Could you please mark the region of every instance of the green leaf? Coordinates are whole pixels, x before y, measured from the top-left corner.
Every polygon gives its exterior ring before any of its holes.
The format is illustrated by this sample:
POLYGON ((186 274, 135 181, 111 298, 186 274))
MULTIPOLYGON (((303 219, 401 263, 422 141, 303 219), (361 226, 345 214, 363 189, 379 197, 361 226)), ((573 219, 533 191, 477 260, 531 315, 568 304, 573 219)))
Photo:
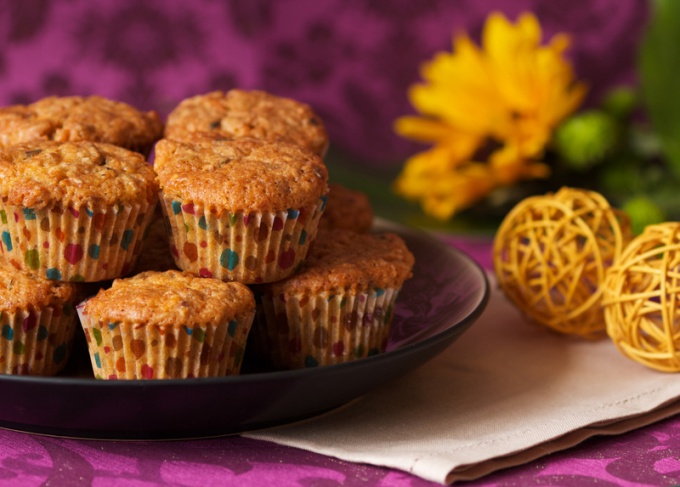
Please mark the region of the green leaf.
POLYGON ((641 44, 639 59, 642 98, 653 126, 660 139, 662 148, 674 173, 680 177, 680 105, 680 98, 676 96, 680 74, 680 0, 654 0, 652 19, 641 44))

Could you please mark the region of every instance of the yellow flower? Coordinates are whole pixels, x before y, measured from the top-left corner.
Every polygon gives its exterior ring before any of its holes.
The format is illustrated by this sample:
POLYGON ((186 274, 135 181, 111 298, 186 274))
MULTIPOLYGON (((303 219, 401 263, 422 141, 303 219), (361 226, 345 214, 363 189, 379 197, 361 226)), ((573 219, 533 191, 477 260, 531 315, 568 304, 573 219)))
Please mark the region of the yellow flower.
POLYGON ((414 164, 410 165, 407 170, 398 177, 394 184, 396 191, 407 197, 421 201, 422 206, 425 212, 437 218, 446 219, 456 212, 468 206, 470 201, 476 201, 490 192, 493 180, 490 167, 485 164, 477 163, 467 164, 454 172, 437 165, 440 160, 441 153, 435 149, 413 157, 414 164))
POLYGON ((474 153, 484 138, 468 132, 457 130, 455 126, 435 120, 411 116, 406 116, 398 119, 395 123, 395 129, 402 135, 423 142, 429 142, 439 146, 439 150, 446 153, 446 162, 441 162, 454 167, 470 158, 474 153))
POLYGON ((489 157, 488 163, 491 167, 492 173, 497 184, 501 186, 508 186, 519 180, 526 179, 544 178, 550 175, 550 169, 546 164, 536 161, 523 158, 519 147, 508 142, 505 146, 493 152, 489 157))
POLYGON ((578 107, 586 93, 586 86, 575 81, 572 67, 563 55, 570 41, 564 34, 555 35, 545 46, 541 44, 541 27, 533 14, 522 14, 514 25, 501 14, 493 13, 487 18, 482 35, 482 47, 478 46, 463 34, 454 39, 452 52, 440 53, 422 67, 421 73, 425 83, 413 86, 409 92, 410 101, 422 116, 404 116, 395 122, 395 131, 404 137, 435 145, 432 149, 409 158, 395 184, 396 191, 404 196, 421 201, 424 211, 444 219, 473 204, 498 187, 511 185, 520 180, 547 177, 550 167, 540 162, 544 149, 557 125, 578 107))

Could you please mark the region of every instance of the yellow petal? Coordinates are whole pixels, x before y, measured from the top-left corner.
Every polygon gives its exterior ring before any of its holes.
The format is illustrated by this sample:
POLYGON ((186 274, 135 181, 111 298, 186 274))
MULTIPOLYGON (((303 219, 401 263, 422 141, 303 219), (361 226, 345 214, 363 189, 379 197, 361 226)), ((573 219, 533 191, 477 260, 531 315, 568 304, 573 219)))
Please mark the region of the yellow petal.
POLYGON ((550 168, 546 164, 523 158, 518 146, 508 145, 503 148, 495 152, 490 158, 490 162, 493 172, 497 179, 498 184, 506 186, 511 185, 521 180, 528 179, 544 178, 550 175, 550 168))
POLYGON ((395 132, 402 136, 416 141, 437 143, 435 142, 446 140, 451 137, 455 137, 459 132, 452 127, 452 126, 438 120, 412 116, 399 117, 395 122, 394 127, 395 132))
POLYGON ((402 174, 406 177, 414 179, 422 178, 425 175, 431 175, 436 176, 447 172, 465 162, 468 157, 462 157, 456 146, 452 147, 447 145, 437 145, 429 150, 414 155, 406 161, 402 170, 402 174))
POLYGON ((485 91, 481 86, 473 87, 467 87, 460 85, 446 89, 428 86, 416 85, 410 91, 410 98, 413 105, 422 113, 426 115, 439 118, 452 125, 463 128, 464 131, 480 135, 489 133, 493 128, 494 120, 498 118, 503 109, 497 101, 496 96, 485 91), (477 91, 478 87, 483 91, 477 91))
POLYGON ((423 77, 431 83, 413 86, 409 93, 412 104, 422 113, 440 118, 454 125, 465 127, 466 131, 478 133, 488 133, 493 115, 499 108, 495 84, 482 53, 466 36, 460 36, 454 42, 455 52, 451 54, 440 54, 422 68, 423 77))
POLYGON ((540 45, 542 38, 542 30, 539 22, 536 16, 528 11, 519 16, 516 29, 517 33, 520 35, 524 43, 534 47, 540 45))
POLYGON ((448 219, 456 213, 471 206, 489 194, 495 187, 494 178, 486 165, 470 163, 431 181, 430 188, 421 201, 424 211, 440 219, 448 219))
POLYGON ((571 43, 571 38, 566 34, 562 33, 558 33, 550 40, 549 47, 557 53, 562 54, 568 49, 571 43))

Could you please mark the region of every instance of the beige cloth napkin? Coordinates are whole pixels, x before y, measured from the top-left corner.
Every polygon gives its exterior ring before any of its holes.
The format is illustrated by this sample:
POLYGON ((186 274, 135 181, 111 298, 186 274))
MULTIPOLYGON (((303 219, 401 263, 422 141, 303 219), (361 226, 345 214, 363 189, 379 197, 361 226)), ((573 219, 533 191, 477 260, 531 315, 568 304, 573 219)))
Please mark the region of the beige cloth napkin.
POLYGON ((352 461, 396 468, 432 481, 447 483, 478 478, 496 470, 524 463, 546 454, 567 448, 596 434, 617 434, 651 423, 680 411, 680 382, 677 375, 653 371, 622 356, 608 339, 592 342, 566 337, 527 323, 492 283, 492 294, 487 309, 477 323, 440 355, 417 370, 332 413, 306 422, 248 434, 247 436, 296 447, 352 461))

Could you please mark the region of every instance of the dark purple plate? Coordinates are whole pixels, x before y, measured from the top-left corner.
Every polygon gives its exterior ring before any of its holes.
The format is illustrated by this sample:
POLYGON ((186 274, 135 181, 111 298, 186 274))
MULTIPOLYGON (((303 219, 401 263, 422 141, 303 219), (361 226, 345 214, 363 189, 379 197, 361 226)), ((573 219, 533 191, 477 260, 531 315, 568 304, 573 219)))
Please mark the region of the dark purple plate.
POLYGON ((0 427, 52 435, 87 438, 116 439, 165 439, 207 437, 238 433, 307 418, 343 405, 418 367, 444 350, 479 317, 487 303, 489 288, 484 272, 468 256, 441 243, 429 235, 382 221, 376 223, 376 231, 391 231, 401 235, 416 258, 414 277, 406 282, 398 298, 388 350, 384 353, 353 362, 323 367, 290 371, 253 372, 231 377, 153 381, 105 381, 92 378, 86 353, 76 353, 64 374, 50 378, 0 375, 0 427))

